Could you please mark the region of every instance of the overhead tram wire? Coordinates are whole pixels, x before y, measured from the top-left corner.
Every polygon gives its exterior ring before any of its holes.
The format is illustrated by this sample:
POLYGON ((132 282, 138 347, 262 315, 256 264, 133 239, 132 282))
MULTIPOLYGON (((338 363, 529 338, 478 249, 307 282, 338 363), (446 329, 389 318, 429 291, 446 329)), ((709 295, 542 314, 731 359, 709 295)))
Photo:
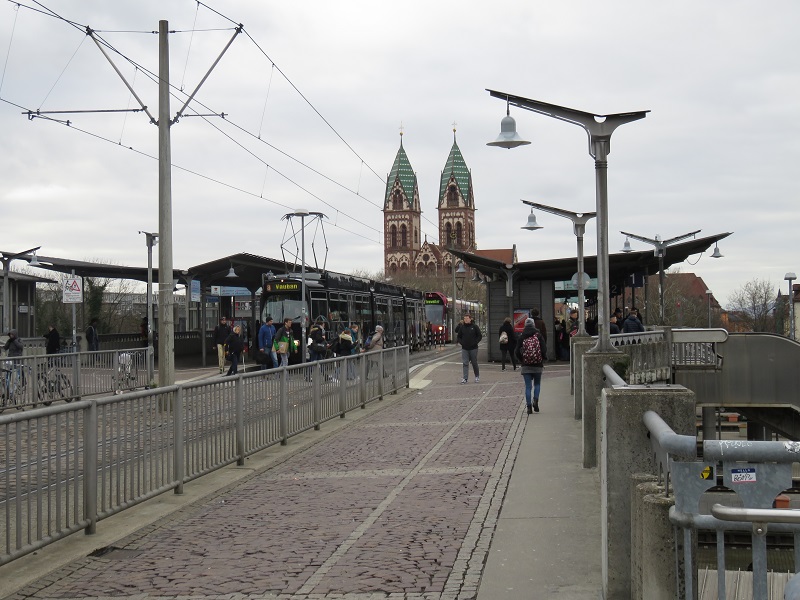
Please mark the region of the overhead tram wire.
MULTIPOLYGON (((311 103, 290 79, 286 75, 271 59, 250 34, 245 31, 249 39, 253 42, 256 47, 272 64, 303 99, 318 115, 323 121, 350 150, 356 156, 357 156, 370 171, 383 182, 382 178, 352 147, 311 103)), ((37 9, 29 6, 20 4, 16 2, 11 2, 14 4, 42 14, 54 18, 61 20, 86 34, 90 29, 74 21, 69 20, 50 9, 45 6, 37 0, 32 1, 42 9, 37 9)), ((148 76, 153 82, 157 83, 159 77, 147 69, 118 50, 106 40, 100 36, 95 36, 97 40, 110 50, 139 69, 148 76)), ((355 192, 346 186, 328 177, 288 154, 279 150, 269 143, 272 148, 298 163, 313 172, 361 198, 377 208, 381 208, 380 206, 363 196, 357 191, 355 192)), ((201 2, 197 2, 206 8, 233 23, 237 22, 225 16, 201 2)), ((251 132, 233 122, 228 119, 230 123, 241 131, 258 139, 258 136, 254 136, 251 132)), ((340 213, 357 222, 360 222, 345 213, 336 209, 340 213)), ((288 178, 286 179, 299 187, 308 193, 309 192, 288 178)), ((101 139, 106 139, 90 132, 84 131, 85 133, 99 137, 101 139)), ((202 107, 209 109, 203 103, 195 99, 202 107)), ((429 219, 422 217, 434 226, 436 226, 429 219)), ((379 233, 383 232, 371 227, 370 228, 379 233)), ((170 87, 177 89, 173 84, 170 87)), ((214 114, 219 114, 214 111, 210 111, 214 114)), ((107 139, 110 143, 115 143, 112 141, 107 139)), ((239 25, 242 29, 244 32, 243 26, 239 25)), ((66 124, 72 126, 68 121, 66 124)), ((320 201, 325 202, 318 198, 320 201)), ((363 236, 366 239, 370 239, 363 236)))
MULTIPOLYGON (((157 162, 158 157, 130 146, 125 146, 100 134, 77 127, 71 122, 52 118, 46 115, 35 115, 36 111, 1 97, 0 102, 13 106, 22 110, 24 114, 29 113, 38 118, 65 126, 70 129, 115 146, 120 147, 157 162)), ((180 165, 172 163, 170 167, 184 172, 243 194, 267 201, 269 203, 288 210, 293 210, 295 208, 251 191, 180 165)), ((380 240, 372 239, 358 232, 334 223, 329 223, 334 227, 344 232, 361 238, 371 243, 382 244, 380 240)))

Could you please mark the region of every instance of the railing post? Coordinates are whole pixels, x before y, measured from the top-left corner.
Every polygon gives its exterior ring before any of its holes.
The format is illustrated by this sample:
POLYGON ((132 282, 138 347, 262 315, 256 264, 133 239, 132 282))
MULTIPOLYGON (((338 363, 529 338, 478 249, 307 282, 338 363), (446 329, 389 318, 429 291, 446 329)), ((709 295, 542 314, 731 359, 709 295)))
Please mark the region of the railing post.
POLYGON ((179 495, 183 494, 183 489, 185 474, 185 454, 186 450, 184 446, 184 424, 183 387, 180 385, 173 395, 173 401, 174 405, 173 414, 174 421, 173 426, 174 447, 173 454, 174 473, 177 484, 174 494, 179 495))
POLYGON ((280 381, 280 429, 281 445, 287 445, 288 439, 288 421, 289 417, 288 396, 288 367, 281 368, 280 381))
POLYGON ((320 361, 315 361, 312 377, 312 418, 315 430, 320 430, 320 421, 321 387, 323 376, 320 361))
POLYGON ((245 445, 244 422, 244 394, 243 390, 244 386, 243 382, 242 375, 238 375, 235 379, 235 419, 236 445, 237 465, 242 467, 245 463, 245 445))
POLYGON ((378 379, 378 388, 379 400, 383 400, 385 392, 385 383, 383 373, 383 351, 378 353, 378 379))
POLYGON ((98 436, 97 432, 98 426, 98 414, 97 403, 93 399, 84 413, 84 433, 85 437, 84 452, 83 492, 84 496, 84 516, 90 521, 85 529, 85 534, 89 535, 96 533, 97 513, 97 489, 98 455, 97 446, 98 436))
MULTIPOLYGON (((351 364, 347 361, 356 360, 350 356, 344 358, 341 364, 339 383, 339 414, 340 418, 345 418, 346 412, 346 395, 347 375, 351 364)), ((353 373, 357 370, 353 367, 353 373)), ((362 408, 365 406, 362 402, 362 408)))
POLYGON ((73 382, 74 393, 79 400, 83 394, 81 375, 82 375, 81 368, 81 356, 79 352, 70 353, 70 359, 72 360, 73 382))
POLYGON ((398 358, 397 360, 398 349, 394 348, 392 352, 393 354, 393 359, 392 382, 392 393, 397 395, 398 391, 397 381, 398 365, 398 358))
POLYGON ((366 357, 365 353, 360 355, 356 355, 356 366, 359 373, 359 390, 362 406, 365 406, 367 401, 367 391, 366 368, 366 357))

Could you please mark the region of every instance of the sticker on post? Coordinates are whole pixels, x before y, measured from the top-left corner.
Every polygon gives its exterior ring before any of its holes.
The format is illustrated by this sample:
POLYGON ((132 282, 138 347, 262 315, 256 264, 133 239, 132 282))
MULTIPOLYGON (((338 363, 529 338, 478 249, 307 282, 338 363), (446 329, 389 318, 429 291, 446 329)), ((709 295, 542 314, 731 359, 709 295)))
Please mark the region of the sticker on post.
POLYGON ((756 468, 741 468, 739 469, 731 469, 731 483, 747 483, 756 482, 756 468))

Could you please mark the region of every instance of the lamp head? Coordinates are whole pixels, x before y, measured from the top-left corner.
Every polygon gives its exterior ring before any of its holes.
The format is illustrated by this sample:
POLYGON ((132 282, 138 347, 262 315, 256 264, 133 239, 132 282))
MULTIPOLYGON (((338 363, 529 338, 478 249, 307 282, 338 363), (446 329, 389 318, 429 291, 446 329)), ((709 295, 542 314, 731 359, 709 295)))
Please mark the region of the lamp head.
POLYGON ((532 208, 525 226, 521 226, 522 229, 531 230, 537 230, 542 228, 542 226, 538 226, 535 215, 532 208))
POLYGON ((715 244, 715 248, 711 256, 711 258, 722 258, 723 256, 720 252, 719 247, 718 249, 718 244, 715 244))
POLYGON ((514 118, 510 117, 510 110, 507 103, 507 115, 501 121, 501 131, 497 138, 492 142, 487 143, 488 146, 494 146, 508 149, 515 148, 522 145, 528 145, 531 143, 522 139, 518 134, 516 130, 516 124, 514 118))
POLYGON ((35 252, 34 251, 32 259, 29 261, 29 265, 33 267, 37 267, 41 266, 41 263, 39 262, 35 252))
POLYGON ((467 274, 467 270, 464 266, 463 262, 459 262, 459 264, 455 272, 455 276, 462 278, 467 274))
POLYGON ((627 235, 622 249, 622 252, 627 253, 632 252, 632 249, 628 238, 627 235))
POLYGON ((228 278, 232 278, 237 277, 237 275, 233 267, 234 266, 231 266, 228 273, 225 277, 228 278))
POLYGON ((790 282, 798 278, 794 272, 787 272, 784 278, 785 280, 790 282))

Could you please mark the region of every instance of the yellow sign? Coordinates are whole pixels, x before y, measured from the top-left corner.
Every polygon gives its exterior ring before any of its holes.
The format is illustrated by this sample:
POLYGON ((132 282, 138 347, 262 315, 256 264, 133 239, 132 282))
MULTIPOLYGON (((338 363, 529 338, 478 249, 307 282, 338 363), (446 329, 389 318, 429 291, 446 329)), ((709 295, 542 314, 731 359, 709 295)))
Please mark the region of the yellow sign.
POLYGON ((713 476, 713 470, 711 466, 706 466, 701 472, 701 478, 705 480, 710 480, 713 476))

